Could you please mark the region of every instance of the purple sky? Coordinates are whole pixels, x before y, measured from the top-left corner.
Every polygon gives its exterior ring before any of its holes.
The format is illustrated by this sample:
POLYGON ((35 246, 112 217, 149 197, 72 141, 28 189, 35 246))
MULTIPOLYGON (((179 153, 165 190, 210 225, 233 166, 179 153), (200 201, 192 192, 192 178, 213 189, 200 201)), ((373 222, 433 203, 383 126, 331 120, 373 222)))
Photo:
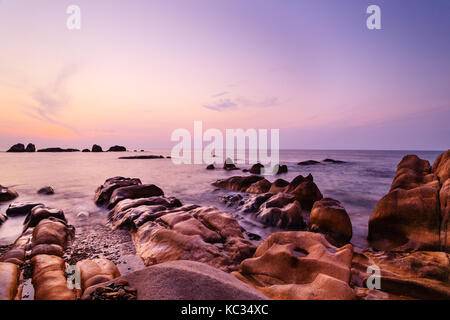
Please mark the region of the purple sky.
POLYGON ((33 142, 40 147, 55 146, 84 148, 96 143, 106 145, 121 144, 131 148, 170 148, 175 144, 170 141, 171 132, 179 127, 192 130, 194 120, 203 120, 205 128, 279 128, 281 148, 316 149, 378 149, 441 150, 450 147, 450 0, 427 0, 368 1, 360 0, 321 1, 283 0, 140 0, 119 1, 93 0, 0 0, 0 151, 17 142, 33 142), (382 30, 368 30, 366 8, 372 4, 380 5, 382 14, 382 30), (66 9, 71 3, 81 7, 81 31, 68 31, 66 9))

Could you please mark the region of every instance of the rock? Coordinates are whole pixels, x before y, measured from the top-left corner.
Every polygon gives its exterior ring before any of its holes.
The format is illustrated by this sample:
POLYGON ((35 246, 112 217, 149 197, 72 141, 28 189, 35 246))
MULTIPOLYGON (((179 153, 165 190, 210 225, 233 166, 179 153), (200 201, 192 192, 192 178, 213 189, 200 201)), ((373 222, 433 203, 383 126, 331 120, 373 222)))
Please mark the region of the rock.
POLYGON ((32 237, 32 246, 33 248, 41 244, 55 244, 65 249, 74 237, 75 233, 75 228, 72 226, 66 224, 62 221, 54 218, 47 219, 41 220, 33 230, 32 237))
POLYGON ((305 224, 302 215, 302 209, 300 204, 295 198, 293 202, 288 204, 283 207, 263 207, 256 213, 255 217, 266 225, 294 230, 300 230, 305 228, 305 224))
POLYGON ((109 282, 104 285, 101 284, 87 288, 82 298, 82 299, 87 300, 99 300, 103 301, 120 300, 137 300, 137 289, 133 288, 128 285, 128 280, 120 279, 109 282))
POLYGON ((235 270, 240 262, 253 254, 255 248, 249 241, 245 239, 238 223, 232 216, 221 212, 215 207, 206 207, 192 208, 187 206, 165 211, 163 215, 153 220, 149 220, 133 233, 133 240, 137 251, 146 266, 174 260, 191 260, 205 263, 225 271, 235 270))
POLYGON ((288 173, 288 169, 287 165, 278 165, 276 166, 275 167, 275 174, 281 174, 288 173))
POLYGON ((217 187, 233 191, 252 193, 263 193, 268 192, 274 194, 283 192, 293 194, 300 204, 303 209, 310 211, 315 201, 321 200, 323 197, 316 184, 314 183, 312 175, 305 177, 299 175, 290 182, 280 179, 275 180, 272 184, 260 176, 244 176, 246 177, 237 176, 226 179, 218 180, 212 184, 217 187))
POLYGON ((225 189, 233 191, 241 192, 245 192, 250 186, 259 181, 264 179, 263 177, 259 176, 244 176, 246 177, 234 176, 236 177, 227 178, 229 179, 218 180, 212 184, 214 186, 225 189))
POLYGON ((31 258, 37 255, 44 254, 48 255, 52 255, 62 257, 64 254, 64 248, 57 244, 38 244, 32 248, 31 253, 28 258, 31 258))
POLYGON ((111 209, 119 202, 125 199, 133 199, 150 197, 157 196, 163 196, 164 192, 158 187, 156 185, 150 184, 143 185, 139 184, 140 185, 134 185, 123 187, 117 188, 112 192, 111 197, 109 201, 108 208, 111 209))
MULTIPOLYGON (((106 288, 122 279, 129 283, 129 285, 137 290, 137 299, 140 300, 264 300, 269 298, 228 274, 205 264, 191 261, 173 261, 152 266, 123 276, 116 280, 110 281, 97 286, 106 288)), ((91 287, 93 288, 83 294, 83 299, 90 299, 90 296, 94 294, 96 287, 91 287)))
POLYGON ((361 294, 360 299, 371 299, 374 291, 379 293, 373 298, 378 299, 421 299, 430 300, 443 299, 447 300, 450 299, 450 283, 449 279, 450 271, 449 255, 444 252, 417 251, 413 252, 373 252, 369 250, 365 250, 354 254, 352 269, 352 282, 356 288, 360 288, 365 290, 359 290, 361 294), (380 270, 380 286, 379 290, 368 290, 367 287, 367 279, 374 274, 367 271, 370 266, 377 266, 380 270))
POLYGON ((378 202, 369 221, 369 231, 368 238, 374 248, 381 250, 405 250, 409 249, 434 250, 440 248, 440 229, 441 219, 439 205, 439 198, 440 184, 428 161, 421 159, 414 155, 408 155, 403 158, 399 165, 389 193, 378 202))
POLYGON ((50 148, 40 149, 36 152, 47 153, 67 153, 76 152, 80 152, 80 150, 78 149, 71 148, 65 149, 57 147, 53 148, 50 148))
POLYGON ((322 164, 318 161, 312 160, 306 160, 308 161, 303 161, 298 163, 298 165, 303 166, 308 166, 322 164))
POLYGON ((24 144, 18 143, 20 144, 16 144, 11 147, 7 152, 14 153, 20 153, 25 152, 25 148, 24 144))
POLYGON ((436 174, 442 184, 444 184, 450 177, 450 150, 447 150, 447 151, 439 155, 437 159, 435 161, 432 167, 432 171, 436 174))
POLYGON ((354 292, 349 285, 353 252, 352 245, 347 245, 341 248, 337 248, 328 243, 323 235, 309 232, 280 232, 271 235, 264 243, 259 246, 253 257, 245 260, 241 263, 239 271, 233 273, 239 280, 244 281, 273 299, 300 300, 327 300, 331 299, 348 300, 355 298, 354 292))
POLYGON ((250 185, 245 191, 247 193, 256 194, 260 194, 267 193, 270 189, 272 184, 266 179, 262 179, 250 185))
POLYGON ((0 213, 0 227, 5 221, 6 223, 7 218, 8 220, 7 216, 4 215, 0 213))
POLYGON ((233 162, 230 158, 227 158, 224 164, 223 169, 229 171, 235 170, 239 170, 240 169, 236 167, 233 162))
POLYGON ((29 143, 26 148, 25 151, 25 152, 29 152, 31 153, 36 151, 36 148, 34 144, 30 143, 29 143))
POLYGON ((92 152, 88 149, 83 149, 82 152, 85 153, 92 152))
POLYGON ((441 215, 440 241, 441 245, 441 250, 448 251, 450 247, 450 222, 449 224, 450 216, 450 179, 447 179, 441 188, 440 193, 441 215))
POLYGON ((325 198, 315 202, 310 215, 308 229, 310 231, 322 233, 326 235, 329 242, 340 246, 349 243, 352 237, 352 225, 349 217, 344 207, 340 203, 339 201, 329 198, 325 198))
POLYGON ((11 204, 10 204, 7 210, 6 209, 6 214, 9 216, 13 216, 28 215, 34 207, 38 206, 42 206, 44 205, 40 203, 24 202, 26 203, 15 202, 11 204))
POLYGON ((54 209, 48 208, 42 205, 32 207, 24 221, 24 231, 29 228, 33 228, 37 226, 42 220, 46 219, 53 218, 64 223, 67 222, 63 211, 58 209, 54 209))
POLYGON ((162 211, 182 206, 181 202, 177 199, 172 197, 168 198, 159 196, 159 197, 142 198, 133 200, 134 199, 127 199, 120 202, 116 205, 114 209, 109 212, 108 216, 108 220, 111 224, 114 230, 120 228, 122 229, 135 230, 149 220, 153 220, 163 215, 162 211))
POLYGON ((34 296, 35 300, 75 300, 76 296, 74 291, 68 288, 65 273, 65 261, 60 257, 52 255, 41 254, 34 256, 31 260, 33 267, 33 273, 32 282, 34 289, 34 296))
POLYGON ((94 144, 92 147, 92 152, 103 152, 102 147, 98 145, 94 144))
POLYGON ((26 251, 25 250, 29 245, 31 241, 32 231, 28 230, 21 235, 14 243, 11 249, 4 254, 0 259, 0 262, 6 262, 15 264, 20 266, 24 263, 25 259, 25 255, 26 251))
POLYGON ((5 202, 10 201, 18 197, 18 194, 14 189, 10 188, 4 187, 0 185, 0 202, 5 202))
POLYGON ((53 188, 51 186, 47 186, 42 188, 37 191, 38 194, 47 195, 53 195, 55 193, 53 188))
POLYGON ((215 168, 216 167, 212 164, 209 165, 205 168, 208 170, 214 170, 215 168))
POLYGON ((97 259, 89 260, 88 259, 77 262, 76 267, 78 267, 80 271, 81 281, 81 287, 83 291, 90 287, 116 278, 121 275, 116 265, 112 262, 106 259, 97 259))
POLYGON ((87 220, 90 216, 89 212, 85 211, 82 211, 77 214, 77 219, 80 220, 87 220))
POLYGON ((153 159, 163 159, 165 158, 161 155, 158 156, 154 155, 148 155, 144 156, 135 156, 119 157, 119 159, 136 159, 140 160, 153 159))
POLYGON ((136 185, 142 185, 140 179, 134 178, 114 177, 106 180, 104 184, 97 188, 94 200, 97 205, 103 205, 109 202, 111 196, 113 191, 121 187, 136 185))
POLYGON ((347 162, 344 161, 331 159, 327 158, 328 159, 324 159, 323 162, 335 164, 343 164, 347 162))
POLYGON ((15 264, 11 263, 4 262, 0 262, 0 300, 14 300, 17 294, 19 285, 19 266, 15 264))
POLYGON ((263 165, 259 163, 255 164, 254 164, 249 171, 251 174, 255 174, 259 175, 262 174, 262 173, 264 169, 264 165, 263 165))
POLYGON ((118 145, 114 146, 113 146, 108 149, 108 152, 125 152, 127 151, 125 147, 121 146, 116 146, 118 145))

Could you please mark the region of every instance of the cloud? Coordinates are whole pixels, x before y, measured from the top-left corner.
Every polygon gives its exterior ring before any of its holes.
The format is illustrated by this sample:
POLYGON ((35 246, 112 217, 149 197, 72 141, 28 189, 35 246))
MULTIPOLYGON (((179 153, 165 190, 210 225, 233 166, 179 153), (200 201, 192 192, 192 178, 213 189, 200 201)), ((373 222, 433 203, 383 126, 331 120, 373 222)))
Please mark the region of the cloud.
POLYGON ((228 94, 230 92, 225 91, 223 92, 221 92, 213 95, 210 97, 215 98, 220 97, 228 94))
POLYGON ((70 98, 66 90, 68 80, 75 74, 76 74, 79 68, 75 65, 68 65, 61 70, 57 75, 54 81, 44 88, 38 88, 33 90, 31 94, 34 104, 30 106, 31 112, 26 112, 30 117, 66 128, 78 134, 80 133, 77 129, 56 119, 55 118, 60 111, 69 104, 70 98))
POLYGON ((212 103, 213 104, 204 105, 204 107, 211 110, 220 111, 227 109, 234 108, 238 106, 236 103, 229 99, 221 99, 219 100, 212 103))
MULTIPOLYGON (((242 96, 238 96, 233 98, 223 98, 217 99, 208 104, 204 104, 203 107, 211 110, 218 111, 240 107, 266 108, 276 106, 282 102, 276 97, 272 97, 260 99, 250 99, 246 97, 242 96)), ((215 98, 220 97, 230 93, 228 92, 221 92, 223 93, 216 94, 211 97, 215 98)))

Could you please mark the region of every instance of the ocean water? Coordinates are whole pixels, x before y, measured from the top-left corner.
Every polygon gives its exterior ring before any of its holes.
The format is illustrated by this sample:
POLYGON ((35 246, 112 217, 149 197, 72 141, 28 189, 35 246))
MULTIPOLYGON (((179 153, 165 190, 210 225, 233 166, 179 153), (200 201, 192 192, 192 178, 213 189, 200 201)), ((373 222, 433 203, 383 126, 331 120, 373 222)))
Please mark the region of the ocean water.
MULTIPOLYGON (((216 180, 236 175, 246 175, 239 171, 227 172, 221 169, 211 171, 205 170, 206 165, 174 165, 170 159, 138 160, 120 160, 119 156, 137 155, 135 153, 49 153, 15 154, 0 152, 0 185, 12 187, 19 193, 19 197, 13 201, 27 202, 25 201, 40 202, 52 207, 63 209, 70 223, 76 224, 76 214, 87 209, 93 217, 106 220, 106 210, 95 206, 93 199, 96 188, 108 178, 114 176, 137 177, 144 183, 152 183, 162 188, 167 196, 175 196, 185 203, 194 203, 200 205, 212 205, 236 216, 243 227, 264 237, 277 230, 273 228, 265 228, 252 220, 239 214, 235 208, 225 207, 220 198, 229 192, 217 189, 210 184, 216 180), (56 192, 53 196, 38 195, 36 190, 47 185, 52 186, 56 192)), ((317 185, 325 197, 331 197, 340 201, 348 212, 352 222, 354 235, 351 243, 359 247, 367 247, 366 241, 368 220, 378 200, 388 192, 398 163, 406 154, 414 154, 433 163, 441 151, 357 151, 297 150, 281 150, 280 155, 280 163, 288 165, 289 173, 275 177, 267 176, 272 181, 279 177, 289 181, 298 175, 312 174, 317 185), (330 164, 310 166, 297 166, 298 162, 308 160, 322 160, 326 158, 346 161, 346 164, 330 164)), ((24 217, 12 217, 0 227, 0 246, 11 243, 20 235, 24 217)), ((152 150, 138 155, 170 155, 170 150, 152 150)), ((0 212, 4 213, 10 203, 0 203, 0 212)), ((242 165, 240 169, 249 168, 249 165, 242 165)))

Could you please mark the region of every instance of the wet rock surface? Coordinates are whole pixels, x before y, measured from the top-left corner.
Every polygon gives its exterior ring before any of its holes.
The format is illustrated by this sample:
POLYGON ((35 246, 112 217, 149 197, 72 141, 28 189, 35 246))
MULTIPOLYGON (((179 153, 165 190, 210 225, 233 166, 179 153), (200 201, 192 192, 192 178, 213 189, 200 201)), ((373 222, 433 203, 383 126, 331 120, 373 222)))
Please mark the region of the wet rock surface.
POLYGON ((18 197, 18 193, 12 188, 5 187, 1 185, 0 186, 0 202, 5 202, 10 201, 18 197))
POLYGON ((50 186, 45 186, 47 187, 40 188, 37 192, 38 194, 47 195, 53 195, 55 193, 54 189, 50 186))

